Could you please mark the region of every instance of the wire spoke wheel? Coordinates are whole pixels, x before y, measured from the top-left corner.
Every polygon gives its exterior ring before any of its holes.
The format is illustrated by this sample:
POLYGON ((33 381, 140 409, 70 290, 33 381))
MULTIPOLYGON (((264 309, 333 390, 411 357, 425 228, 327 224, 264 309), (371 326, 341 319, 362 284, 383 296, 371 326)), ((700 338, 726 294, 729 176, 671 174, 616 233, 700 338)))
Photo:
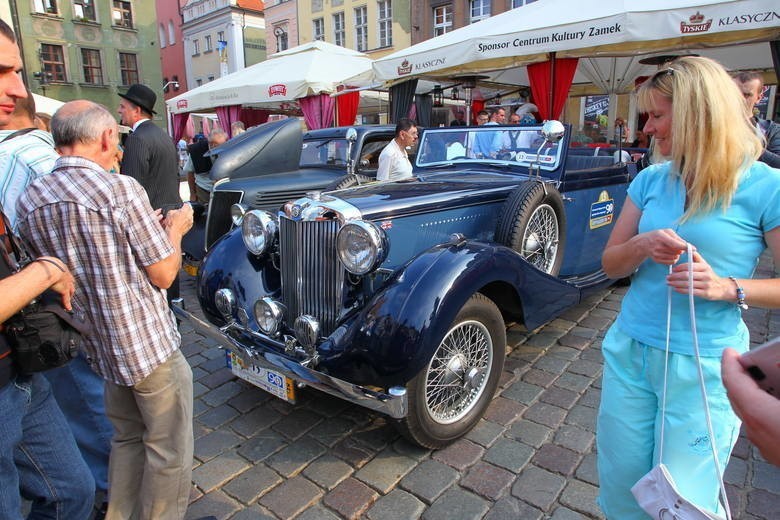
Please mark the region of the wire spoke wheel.
POLYGON ((535 209, 531 215, 523 235, 521 255, 530 263, 540 270, 549 273, 557 258, 559 239, 559 231, 557 218, 554 209, 548 204, 542 204, 535 209))

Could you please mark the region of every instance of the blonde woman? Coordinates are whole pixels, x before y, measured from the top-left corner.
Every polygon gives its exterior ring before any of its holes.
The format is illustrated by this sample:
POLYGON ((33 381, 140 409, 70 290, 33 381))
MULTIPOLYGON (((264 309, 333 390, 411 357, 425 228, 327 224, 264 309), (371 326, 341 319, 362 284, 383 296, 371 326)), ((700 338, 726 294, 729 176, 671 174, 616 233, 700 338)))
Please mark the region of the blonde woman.
POLYGON ((604 370, 597 434, 600 487, 599 503, 608 519, 646 519, 629 489, 659 461, 660 401, 664 386, 667 286, 673 288, 670 350, 663 452, 665 462, 683 496, 701 507, 718 512, 718 485, 700 393, 688 309, 688 262, 692 262, 698 338, 719 459, 724 466, 738 437, 740 423, 729 404, 721 383, 720 360, 722 351, 729 346, 745 352, 750 338, 740 313, 745 306, 780 307, 780 279, 751 280, 759 255, 769 246, 777 263, 780 259, 780 172, 756 161, 763 147, 749 121, 745 106, 731 78, 719 64, 706 58, 690 57, 677 59, 643 84, 638 93, 640 108, 650 116, 643 131, 654 137, 657 163, 643 170, 629 187, 628 197, 602 257, 603 269, 611 278, 632 277, 631 286, 624 298, 619 316, 603 340, 604 370), (696 249, 690 259, 685 252, 688 242, 696 249))

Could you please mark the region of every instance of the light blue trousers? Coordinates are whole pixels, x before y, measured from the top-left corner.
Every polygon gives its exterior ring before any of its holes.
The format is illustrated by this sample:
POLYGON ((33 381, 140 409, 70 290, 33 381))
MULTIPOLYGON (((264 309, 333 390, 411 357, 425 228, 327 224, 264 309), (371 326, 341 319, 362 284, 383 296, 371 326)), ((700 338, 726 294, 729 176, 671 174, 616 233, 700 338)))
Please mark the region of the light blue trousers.
MULTIPOLYGON (((607 518, 617 520, 648 519, 631 494, 630 488, 659 462, 659 451, 665 352, 633 340, 613 324, 602 343, 604 365, 601 400, 597 424, 598 469, 600 485, 598 503, 607 518)), ((722 509, 718 503, 719 486, 707 430, 695 356, 670 353, 669 360, 663 454, 663 462, 669 470, 681 495, 698 506, 717 513, 722 509)), ((703 357, 701 360, 720 465, 723 472, 738 437, 741 423, 732 410, 721 382, 720 357, 703 357)), ((734 345, 736 349, 745 350, 746 346, 734 345)))

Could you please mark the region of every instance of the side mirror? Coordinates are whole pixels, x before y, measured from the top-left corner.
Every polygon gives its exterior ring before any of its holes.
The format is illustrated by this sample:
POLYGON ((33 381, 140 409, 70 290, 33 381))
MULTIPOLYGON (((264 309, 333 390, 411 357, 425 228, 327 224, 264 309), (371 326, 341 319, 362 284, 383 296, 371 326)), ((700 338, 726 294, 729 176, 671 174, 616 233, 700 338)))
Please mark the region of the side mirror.
POLYGON ((563 124, 559 121, 555 120, 549 120, 544 122, 541 132, 546 141, 550 143, 554 143, 560 141, 563 136, 565 132, 565 128, 563 124))
POLYGON ((357 139, 358 135, 356 130, 354 128, 350 128, 348 129, 347 129, 345 137, 348 142, 354 143, 357 139))
POLYGON ((355 128, 348 128, 345 134, 345 138, 348 142, 347 155, 347 174, 355 174, 355 162, 353 158, 353 150, 358 137, 357 132, 355 128))

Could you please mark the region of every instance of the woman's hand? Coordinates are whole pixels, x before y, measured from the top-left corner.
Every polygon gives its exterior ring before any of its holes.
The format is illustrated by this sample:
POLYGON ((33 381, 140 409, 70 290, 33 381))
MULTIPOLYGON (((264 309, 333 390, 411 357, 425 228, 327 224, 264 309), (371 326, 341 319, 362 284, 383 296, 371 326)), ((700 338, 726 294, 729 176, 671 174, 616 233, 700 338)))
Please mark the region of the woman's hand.
POLYGON ((667 276, 667 283, 678 293, 687 294, 689 289, 688 272, 688 264, 692 264, 693 278, 693 295, 709 300, 731 300, 736 301, 736 285, 729 279, 718 276, 698 252, 694 251, 692 261, 674 266, 671 274, 667 276))
POLYGON ((638 245, 644 252, 645 256, 657 263, 665 265, 673 265, 679 261, 681 254, 687 249, 687 242, 681 238, 671 229, 661 229, 639 234, 636 238, 638 245))

